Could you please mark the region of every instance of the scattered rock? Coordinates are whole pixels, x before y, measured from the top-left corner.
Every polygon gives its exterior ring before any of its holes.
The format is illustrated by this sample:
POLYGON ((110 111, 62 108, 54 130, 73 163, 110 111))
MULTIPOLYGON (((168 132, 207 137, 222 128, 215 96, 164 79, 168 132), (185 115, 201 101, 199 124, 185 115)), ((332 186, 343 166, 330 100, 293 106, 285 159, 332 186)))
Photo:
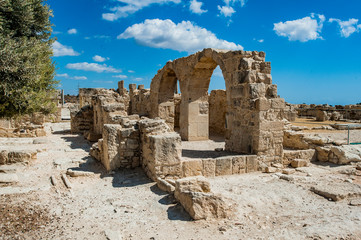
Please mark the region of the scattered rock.
POLYGON ((310 163, 306 160, 302 159, 296 159, 291 162, 291 166, 295 168, 303 167, 307 167, 309 164, 310 163))
POLYGON ((360 162, 361 160, 361 146, 347 145, 342 145, 344 146, 339 146, 331 147, 330 153, 329 156, 329 161, 333 163, 340 164, 347 164, 351 162, 360 162))
POLYGON ((175 187, 169 183, 169 182, 158 177, 157 180, 157 184, 158 188, 162 190, 163 191, 170 193, 174 193, 175 189, 175 187))
POLYGON ((230 206, 228 205, 223 197, 210 192, 210 186, 208 181, 203 177, 190 177, 182 179, 176 181, 175 197, 181 204, 194 220, 214 218, 225 218, 230 216, 230 206))
POLYGON ((324 184, 311 187, 311 191, 315 193, 328 199, 332 199, 334 201, 340 201, 340 200, 348 198, 361 197, 361 186, 360 186, 356 184, 351 184, 347 182, 342 182, 344 183, 336 183, 324 184))
POLYGON ((265 172, 268 173, 273 173, 277 172, 277 168, 273 167, 266 167, 265 172))
POLYGON ((218 152, 222 152, 223 150, 223 148, 215 148, 215 151, 218 152))
POLYGON ((290 182, 294 181, 294 178, 292 176, 284 175, 280 175, 280 179, 285 180, 290 182))
POLYGON ((68 175, 72 177, 76 177, 89 176, 93 176, 94 174, 93 172, 81 171, 75 170, 77 171, 71 170, 73 169, 68 169, 66 173, 68 175))
POLYGON ((296 172, 295 169, 290 169, 286 168, 288 169, 283 169, 282 172, 283 174, 290 175, 295 173, 296 172))
POLYGON ((33 144, 47 144, 48 142, 48 140, 46 139, 38 138, 33 140, 33 144))

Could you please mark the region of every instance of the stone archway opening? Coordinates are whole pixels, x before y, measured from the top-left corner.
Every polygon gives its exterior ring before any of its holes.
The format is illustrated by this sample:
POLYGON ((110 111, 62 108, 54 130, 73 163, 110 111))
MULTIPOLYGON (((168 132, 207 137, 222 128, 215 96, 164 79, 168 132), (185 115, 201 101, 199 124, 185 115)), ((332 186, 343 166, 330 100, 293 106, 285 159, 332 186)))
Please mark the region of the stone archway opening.
POLYGON ((175 131, 179 131, 180 108, 181 96, 180 92, 179 81, 177 77, 175 72, 171 69, 167 69, 163 74, 162 79, 160 83, 158 95, 158 102, 159 106, 158 111, 159 117, 165 120, 169 127, 175 131))
POLYGON ((211 57, 202 57, 195 65, 189 80, 187 92, 182 95, 181 114, 181 123, 187 124, 187 127, 181 127, 181 135, 186 136, 188 141, 198 141, 202 140, 215 139, 218 141, 224 141, 226 129, 225 117, 227 112, 227 101, 225 85, 226 85, 221 68, 211 57), (217 83, 213 82, 212 86, 221 86, 221 89, 210 91, 211 80, 219 82, 217 83))

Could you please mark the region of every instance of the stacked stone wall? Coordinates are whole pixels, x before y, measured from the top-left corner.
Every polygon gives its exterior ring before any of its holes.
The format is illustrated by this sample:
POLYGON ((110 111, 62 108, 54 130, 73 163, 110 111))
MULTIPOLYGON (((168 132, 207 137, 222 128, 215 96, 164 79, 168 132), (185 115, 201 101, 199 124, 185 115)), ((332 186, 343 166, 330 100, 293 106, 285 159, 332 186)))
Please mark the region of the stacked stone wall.
POLYGON ((226 123, 225 118, 227 110, 227 100, 226 91, 224 90, 213 90, 210 94, 208 99, 209 105, 209 128, 210 134, 213 134, 220 135, 224 136, 226 131, 226 123))

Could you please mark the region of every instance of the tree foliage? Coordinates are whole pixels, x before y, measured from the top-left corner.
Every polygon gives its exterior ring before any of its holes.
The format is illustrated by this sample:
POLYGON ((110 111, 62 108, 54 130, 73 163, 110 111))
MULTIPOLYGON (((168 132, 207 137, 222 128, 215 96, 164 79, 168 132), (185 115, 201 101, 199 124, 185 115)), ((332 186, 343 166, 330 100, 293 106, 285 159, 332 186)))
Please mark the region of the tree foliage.
POLYGON ((51 58, 52 54, 52 46, 53 40, 50 38, 52 29, 49 18, 52 14, 48 7, 44 4, 44 0, 0 0, 0 116, 4 117, 8 117, 40 111, 46 113, 52 112, 55 106, 51 99, 55 92, 55 88, 57 83, 54 79, 55 66, 51 58))

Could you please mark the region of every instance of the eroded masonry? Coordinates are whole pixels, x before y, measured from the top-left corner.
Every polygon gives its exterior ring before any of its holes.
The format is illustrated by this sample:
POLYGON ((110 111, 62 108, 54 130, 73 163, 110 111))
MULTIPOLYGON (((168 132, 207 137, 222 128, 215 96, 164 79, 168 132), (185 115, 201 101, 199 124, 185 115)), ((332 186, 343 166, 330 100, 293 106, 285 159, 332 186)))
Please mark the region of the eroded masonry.
POLYGON ((282 163, 283 151, 283 119, 287 113, 284 99, 277 96, 277 86, 272 83, 271 68, 270 63, 265 61, 265 52, 235 51, 206 49, 193 55, 168 62, 153 78, 150 89, 144 89, 144 85, 129 84, 129 92, 125 89, 123 81, 119 82, 118 90, 94 89, 80 89, 79 99, 82 110, 72 114, 72 132, 82 132, 88 140, 97 141, 92 147, 91 154, 103 163, 107 170, 113 170, 119 168, 131 168, 142 166, 151 179, 174 179, 196 175, 212 176, 256 171, 276 163, 282 163), (225 151, 233 154, 213 159, 181 159, 181 140, 190 141, 208 140, 210 133, 223 137, 225 142, 225 151), (208 94, 209 84, 213 71, 218 65, 222 71, 226 86, 226 90, 215 90, 208 94))

